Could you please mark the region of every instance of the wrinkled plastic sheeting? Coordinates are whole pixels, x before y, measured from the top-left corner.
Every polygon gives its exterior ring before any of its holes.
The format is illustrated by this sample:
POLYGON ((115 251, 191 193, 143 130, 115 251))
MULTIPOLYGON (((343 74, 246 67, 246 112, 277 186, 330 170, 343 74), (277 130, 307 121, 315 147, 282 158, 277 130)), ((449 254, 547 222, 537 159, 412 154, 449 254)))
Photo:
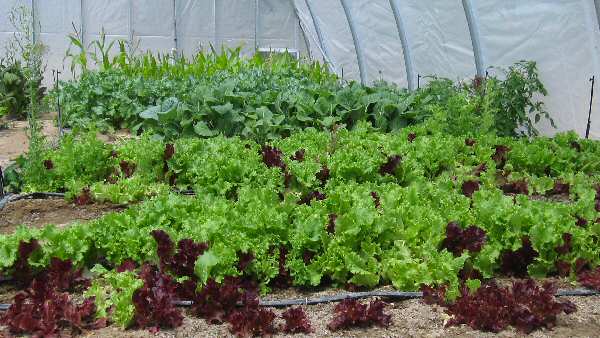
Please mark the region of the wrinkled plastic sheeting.
POLYGON ((360 76, 356 53, 352 36, 344 10, 340 1, 305 0, 310 4, 314 18, 321 32, 322 42, 323 48, 333 66, 333 69, 346 79, 359 80, 360 76))
POLYGON ((368 83, 372 83, 379 80, 393 82, 403 87, 407 87, 408 85, 402 45, 397 28, 393 13, 391 9, 389 0, 360 0, 349 2, 351 16, 356 25, 357 32, 357 36, 360 41, 360 45, 363 50, 363 56, 365 60, 365 70, 366 78, 368 83))
MULTIPOLYGON (((435 75, 456 80, 472 76, 476 73, 473 49, 464 9, 460 0, 432 0, 428 1, 410 0, 408 1, 397 1, 400 13, 404 22, 408 43, 408 47, 411 51, 415 74, 421 75, 422 77, 435 75)), ((427 81, 422 79, 421 84, 427 81)))
MULTIPOLYGON (((544 98, 545 105, 559 128, 554 130, 546 121, 537 125, 543 134, 551 135, 559 131, 574 130, 584 136, 587 123, 590 93, 590 77, 598 72, 599 40, 598 25, 593 1, 579 0, 563 0, 559 1, 547 0, 526 1, 512 0, 499 1, 491 0, 474 1, 479 22, 484 62, 489 66, 508 66, 520 60, 535 60, 538 65, 541 79, 548 91, 548 96, 544 98)), ((600 107, 597 99, 594 107, 595 115, 592 119, 591 137, 600 138, 600 107)))
POLYGON ((307 4, 306 0, 294 0, 294 6, 296 10, 296 14, 299 19, 299 24, 302 31, 304 40, 306 44, 306 51, 311 59, 329 65, 330 60, 327 60, 326 55, 321 45, 316 26, 307 4))

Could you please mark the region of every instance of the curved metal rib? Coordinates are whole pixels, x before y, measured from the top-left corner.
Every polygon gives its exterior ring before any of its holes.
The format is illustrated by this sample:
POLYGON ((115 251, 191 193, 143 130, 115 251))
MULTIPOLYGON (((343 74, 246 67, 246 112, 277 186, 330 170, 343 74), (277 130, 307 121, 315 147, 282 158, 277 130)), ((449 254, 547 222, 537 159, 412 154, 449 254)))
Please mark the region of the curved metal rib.
POLYGON ((414 70, 414 66, 412 58, 411 50, 409 45, 405 26, 401 16, 398 0, 389 0, 395 19, 398 32, 401 42, 403 50, 404 61, 406 70, 408 86, 411 91, 416 89, 416 85, 415 83, 416 79, 414 70))
POLYGON ((474 53, 475 62, 477 73, 477 75, 483 77, 485 74, 485 69, 481 44, 480 37, 480 33, 477 19, 475 16, 475 14, 471 0, 462 0, 463 7, 465 12, 474 53))
POLYGON ((309 0, 305 0, 310 15, 317 34, 317 38, 319 43, 319 47, 323 55, 325 63, 328 64, 331 71, 336 72, 335 66, 331 61, 327 48, 323 41, 323 36, 318 21, 315 16, 313 9, 309 0))
POLYGON ((351 32, 356 53, 359 70, 361 82, 364 86, 367 82, 367 78, 366 67, 364 61, 364 57, 358 34, 357 32, 357 28, 353 19, 350 8, 348 4, 347 0, 340 0, 345 13, 346 18, 351 32))

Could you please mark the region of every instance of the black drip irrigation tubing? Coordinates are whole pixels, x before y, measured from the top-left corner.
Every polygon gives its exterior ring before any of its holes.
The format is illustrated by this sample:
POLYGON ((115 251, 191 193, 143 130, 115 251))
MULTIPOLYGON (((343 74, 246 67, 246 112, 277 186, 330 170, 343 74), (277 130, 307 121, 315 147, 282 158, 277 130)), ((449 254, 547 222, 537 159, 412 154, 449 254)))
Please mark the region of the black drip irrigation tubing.
MULTIPOLYGON (((316 298, 293 299, 275 300, 261 300, 259 305, 263 307, 276 307, 274 308, 302 305, 312 305, 325 303, 338 302, 347 299, 359 299, 375 297, 386 298, 396 300, 418 299, 424 297, 422 292, 383 291, 373 291, 371 292, 363 292, 343 293, 335 295, 316 298)), ((558 290, 555 294, 556 297, 596 296, 600 295, 600 292, 587 289, 575 289, 571 290, 558 290)), ((194 301, 184 300, 174 301, 173 304, 179 307, 191 307, 194 301)), ((0 311, 7 311, 12 304, 0 304, 0 311)))
MULTIPOLYGON (((3 196, 0 200, 0 210, 2 210, 8 203, 26 199, 37 199, 60 198, 65 198, 65 193, 49 192, 31 192, 33 193, 19 194, 14 194, 8 193, 3 196)), ((186 196, 193 196, 197 194, 192 190, 173 190, 174 193, 186 196)))

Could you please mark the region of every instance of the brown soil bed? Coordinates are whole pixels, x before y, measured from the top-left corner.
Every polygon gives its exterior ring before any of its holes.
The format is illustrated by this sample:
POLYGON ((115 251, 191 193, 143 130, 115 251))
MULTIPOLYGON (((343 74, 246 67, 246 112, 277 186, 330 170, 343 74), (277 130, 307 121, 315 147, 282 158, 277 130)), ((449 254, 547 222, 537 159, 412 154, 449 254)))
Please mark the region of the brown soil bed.
POLYGON ((120 211, 124 210, 125 206, 117 206, 110 204, 94 204, 81 206, 77 206, 62 199, 47 199, 41 200, 21 200, 9 203, 0 212, 0 233, 6 234, 11 233, 20 225, 36 227, 42 227, 48 224, 53 224, 60 227, 65 226, 74 222, 96 219, 109 212, 120 211))

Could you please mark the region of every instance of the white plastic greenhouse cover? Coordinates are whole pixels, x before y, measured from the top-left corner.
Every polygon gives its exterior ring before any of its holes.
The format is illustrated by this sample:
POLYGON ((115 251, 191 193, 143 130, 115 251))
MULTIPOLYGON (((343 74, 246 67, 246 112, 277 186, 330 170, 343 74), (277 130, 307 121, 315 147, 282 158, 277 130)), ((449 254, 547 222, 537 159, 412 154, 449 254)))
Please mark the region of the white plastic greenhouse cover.
MULTIPOLYGON (((140 42, 140 49, 167 52, 174 48, 188 55, 209 44, 235 46, 244 43, 246 53, 250 53, 257 47, 282 47, 299 50, 312 58, 326 62, 330 68, 347 79, 354 79, 368 84, 380 78, 413 89, 418 85, 420 76, 436 75, 458 80, 485 72, 491 66, 506 67, 520 60, 535 60, 549 94, 544 100, 547 109, 555 119, 558 130, 543 122, 539 127, 543 133, 551 135, 558 131, 575 130, 581 135, 585 133, 590 95, 590 78, 595 75, 600 81, 600 0, 292 0, 0 0, 0 46, 13 34, 6 13, 16 4, 32 5, 41 25, 38 35, 50 48, 48 59, 49 68, 61 68, 68 41, 64 36, 72 31, 71 23, 83 30, 86 42, 96 39, 103 27, 111 38, 133 39, 140 42)), ((591 137, 600 139, 600 101, 594 99, 591 137)))

